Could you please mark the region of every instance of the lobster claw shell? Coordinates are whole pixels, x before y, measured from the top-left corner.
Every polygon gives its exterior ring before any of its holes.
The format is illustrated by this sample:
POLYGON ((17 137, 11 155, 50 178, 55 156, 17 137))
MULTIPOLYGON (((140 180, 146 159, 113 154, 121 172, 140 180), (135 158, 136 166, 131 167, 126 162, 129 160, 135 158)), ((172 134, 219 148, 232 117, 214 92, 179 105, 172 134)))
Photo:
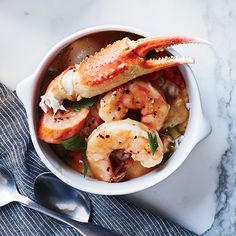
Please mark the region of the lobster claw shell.
POLYGON ((108 91, 114 88, 140 76, 160 70, 165 68, 183 64, 195 63, 192 57, 176 57, 170 56, 151 59, 145 59, 145 55, 150 51, 154 49, 158 52, 162 51, 165 49, 174 45, 194 43, 209 43, 206 41, 198 38, 178 37, 154 37, 152 38, 145 38, 134 41, 127 38, 117 41, 111 45, 108 45, 105 49, 101 49, 99 52, 83 61, 79 66, 78 71, 79 76, 78 83, 75 83, 75 89, 80 92, 81 97, 91 97, 108 91))
POLYGON ((63 109, 62 102, 66 99, 74 101, 84 98, 90 98, 104 93, 112 89, 140 76, 160 70, 169 67, 184 64, 194 63, 193 59, 189 57, 178 57, 170 56, 150 58, 145 57, 149 51, 155 49, 157 53, 171 46, 180 44, 199 43, 210 44, 206 41, 198 38, 172 36, 170 37, 161 37, 143 38, 136 41, 130 39, 126 37, 121 40, 117 41, 96 53, 84 59, 79 65, 75 65, 70 67, 51 82, 45 94, 41 98, 40 106, 45 113, 51 108, 55 114, 58 110, 63 109))
POLYGON ((140 39, 134 42, 133 50, 141 57, 144 57, 149 51, 155 49, 157 52, 162 51, 167 48, 175 45, 184 44, 196 43, 209 44, 209 42, 205 40, 198 38, 188 37, 172 36, 169 36, 165 37, 153 37, 140 39))

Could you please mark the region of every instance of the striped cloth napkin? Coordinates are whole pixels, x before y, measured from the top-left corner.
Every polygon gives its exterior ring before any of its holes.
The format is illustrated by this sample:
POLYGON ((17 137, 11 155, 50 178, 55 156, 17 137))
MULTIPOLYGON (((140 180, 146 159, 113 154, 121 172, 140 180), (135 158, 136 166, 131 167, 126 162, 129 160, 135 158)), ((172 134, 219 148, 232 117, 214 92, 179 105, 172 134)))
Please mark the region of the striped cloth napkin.
MULTIPOLYGON (((3 84, 0 84, 0 164, 12 171, 17 182, 19 190, 22 194, 34 199, 33 188, 34 180, 41 172, 48 171, 37 155, 35 151, 30 138, 26 115, 23 105, 18 98, 15 93, 6 88, 3 84)), ((91 221, 104 227, 112 229, 126 236, 168 235, 181 236, 189 236, 194 234, 167 220, 163 219, 147 210, 136 206, 117 197, 111 196, 104 196, 89 194, 92 205, 91 221)), ((65 224, 61 224, 44 215, 24 207, 17 203, 13 203, 0 208, 0 235, 5 236, 37 236, 35 235, 50 236, 79 235, 79 233, 65 224)))

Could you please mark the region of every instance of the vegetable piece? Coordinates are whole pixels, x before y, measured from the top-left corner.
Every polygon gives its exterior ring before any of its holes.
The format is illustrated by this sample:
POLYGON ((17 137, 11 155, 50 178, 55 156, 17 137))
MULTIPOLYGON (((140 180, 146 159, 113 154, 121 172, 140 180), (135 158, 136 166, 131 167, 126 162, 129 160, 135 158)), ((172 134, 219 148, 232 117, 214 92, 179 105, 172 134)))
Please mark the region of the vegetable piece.
POLYGON ((184 134, 185 131, 187 126, 187 120, 185 121, 184 122, 179 124, 178 127, 178 131, 182 134, 184 134))
POLYGON ((170 109, 165 122, 163 128, 164 129, 168 127, 173 127, 184 122, 188 119, 188 114, 189 112, 186 106, 184 99, 182 97, 178 97, 171 101, 170 104, 170 109))
POLYGON ((163 152, 166 153, 169 149, 170 147, 174 145, 174 142, 171 136, 164 134, 160 134, 160 137, 162 141, 163 145, 163 152))
POLYGON ((73 110, 77 112, 78 112, 83 108, 85 108, 92 107, 97 100, 97 97, 94 97, 90 98, 84 98, 78 101, 74 102, 68 100, 65 102, 67 106, 68 106, 73 110))
POLYGON ((61 143, 62 141, 71 137, 80 131, 80 130, 84 124, 89 113, 89 108, 84 108, 79 111, 81 112, 76 112, 70 109, 68 109, 65 111, 59 111, 54 115, 51 113, 42 113, 41 117, 40 118, 38 130, 38 138, 48 143, 57 144, 61 143))
POLYGON ((74 136, 66 140, 62 141, 62 144, 65 149, 71 151, 81 151, 82 158, 84 166, 84 175, 85 177, 88 171, 87 155, 86 154, 87 146, 87 142, 84 137, 79 137, 78 135, 74 135, 74 136))
POLYGON ((181 132, 180 134, 178 130, 176 127, 171 127, 173 128, 169 128, 169 135, 175 140, 181 136, 181 132))
POLYGON ((121 170, 122 171, 126 173, 124 179, 125 180, 127 180, 139 177, 144 175, 150 172, 155 169, 155 167, 147 168, 143 167, 139 161, 135 161, 131 158, 128 159, 123 161, 122 162, 123 166, 121 170))
POLYGON ((157 135, 155 133, 153 137, 152 134, 149 132, 147 132, 148 136, 148 139, 152 154, 153 155, 154 155, 156 150, 158 147, 157 135))
POLYGON ((162 136, 163 135, 166 135, 171 136, 172 139, 175 140, 181 136, 182 134, 178 131, 177 127, 169 127, 161 131, 162 136))
POLYGON ((162 164, 166 162, 171 156, 174 153, 175 149, 175 143, 174 143, 172 138, 168 135, 161 134, 160 137, 163 143, 164 150, 164 154, 162 162, 162 164))
POLYGON ((180 88, 182 89, 186 88, 186 86, 185 81, 184 81, 182 76, 181 73, 177 67, 169 67, 171 68, 166 68, 164 71, 166 78, 175 84, 180 88))
POLYGON ((168 159, 172 156, 176 149, 172 146, 168 149, 168 151, 164 153, 163 159, 161 164, 164 164, 167 160, 168 162, 168 159))
POLYGON ((81 151, 67 151, 67 153, 65 157, 63 159, 69 166, 78 172, 84 175, 85 174, 87 175, 85 176, 93 177, 93 176, 87 165, 87 168, 85 168, 84 163, 82 156, 82 155, 81 151))

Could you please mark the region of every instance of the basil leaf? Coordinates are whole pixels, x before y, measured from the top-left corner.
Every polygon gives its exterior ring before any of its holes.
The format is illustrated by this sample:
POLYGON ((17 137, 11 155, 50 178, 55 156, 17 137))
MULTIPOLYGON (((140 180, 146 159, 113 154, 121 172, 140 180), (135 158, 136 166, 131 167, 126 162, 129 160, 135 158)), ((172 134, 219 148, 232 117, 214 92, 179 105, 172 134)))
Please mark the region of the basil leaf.
POLYGON ((75 135, 70 138, 61 142, 61 143, 64 147, 67 150, 72 151, 76 151, 81 150, 85 147, 87 146, 86 140, 84 138, 77 136, 79 135, 75 135))
POLYGON ((74 102, 70 101, 66 101, 66 105, 67 105, 73 110, 77 112, 79 112, 82 108, 91 107, 92 107, 97 100, 97 97, 94 97, 90 98, 82 98, 81 100, 74 102))
POLYGON ((86 138, 80 137, 77 135, 75 135, 70 138, 66 140, 62 141, 62 143, 61 143, 66 150, 73 151, 81 151, 82 158, 84 166, 84 177, 85 177, 88 171, 89 166, 88 165, 86 152, 87 148, 87 143, 85 139, 86 138))
POLYGON ((84 166, 84 177, 85 177, 87 173, 89 168, 87 160, 86 149, 88 148, 84 148, 82 151, 82 158, 84 166))
POLYGON ((148 139, 152 154, 153 156, 155 153, 155 152, 159 145, 158 146, 157 136, 155 133, 153 137, 152 134, 149 132, 147 132, 148 136, 148 139))

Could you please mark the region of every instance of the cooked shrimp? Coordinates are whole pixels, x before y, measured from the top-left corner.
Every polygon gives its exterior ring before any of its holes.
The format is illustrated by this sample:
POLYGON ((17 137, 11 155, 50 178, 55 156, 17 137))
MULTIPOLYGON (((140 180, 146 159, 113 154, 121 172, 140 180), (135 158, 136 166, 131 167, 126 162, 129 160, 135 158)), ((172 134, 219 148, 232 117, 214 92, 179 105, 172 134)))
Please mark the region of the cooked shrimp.
POLYGON ((141 122, 145 124, 158 131, 160 130, 168 114, 170 106, 167 104, 164 98, 158 90, 152 86, 150 82, 135 80, 137 81, 132 81, 108 93, 101 99, 99 112, 99 116, 106 122, 116 120, 120 120, 124 118, 129 109, 140 109, 141 115, 141 122))
POLYGON ((142 166, 149 168, 155 166, 161 162, 163 157, 163 145, 161 140, 158 134, 155 130, 149 128, 145 125, 139 122, 129 119, 124 120, 114 121, 108 123, 104 123, 95 130, 91 134, 88 139, 87 151, 87 155, 90 169, 95 177, 96 178, 108 182, 116 182, 125 176, 125 173, 116 173, 116 170, 114 170, 110 159, 110 156, 113 151, 122 149, 125 153, 130 153, 133 160, 140 162, 142 166), (158 146, 153 156, 151 153, 151 149, 149 144, 147 131, 157 136, 158 146))
POLYGON ((93 56, 91 55, 80 63, 70 67, 52 81, 45 93, 41 98, 40 106, 45 113, 51 108, 55 114, 58 110, 64 109, 62 105, 64 99, 74 101, 84 98, 89 98, 104 93, 133 79, 139 76, 163 69, 172 66, 194 62, 192 58, 184 57, 176 57, 170 56, 149 59, 145 58, 146 54, 154 48, 157 52, 173 45, 187 43, 195 43, 200 42, 204 43, 205 41, 193 38, 179 37, 156 37, 152 38, 146 38, 135 41, 125 38, 107 46, 105 49, 102 49, 93 56))

